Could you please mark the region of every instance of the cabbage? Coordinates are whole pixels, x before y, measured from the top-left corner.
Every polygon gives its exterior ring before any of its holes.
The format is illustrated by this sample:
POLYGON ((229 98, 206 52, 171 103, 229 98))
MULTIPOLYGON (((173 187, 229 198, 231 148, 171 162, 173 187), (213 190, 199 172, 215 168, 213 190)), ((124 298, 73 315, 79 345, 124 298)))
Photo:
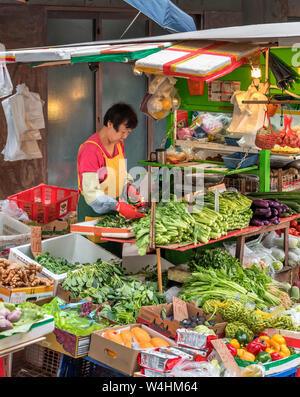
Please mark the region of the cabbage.
POLYGON ((203 325, 200 325, 196 326, 193 330, 199 333, 206 335, 212 335, 216 336, 215 332, 211 329, 210 329, 207 327, 203 325))
POLYGON ((283 267, 283 263, 280 261, 276 261, 272 263, 272 266, 275 271, 280 271, 283 267))

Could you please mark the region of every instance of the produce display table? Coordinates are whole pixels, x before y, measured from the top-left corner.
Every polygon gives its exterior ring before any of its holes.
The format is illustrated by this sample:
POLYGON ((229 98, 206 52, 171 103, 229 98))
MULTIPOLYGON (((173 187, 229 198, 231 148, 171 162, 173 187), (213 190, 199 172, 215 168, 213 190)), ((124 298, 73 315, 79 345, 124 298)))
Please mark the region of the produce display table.
MULTIPOLYGON (((282 219, 278 225, 258 226, 252 226, 239 230, 232 231, 218 239, 211 239, 208 243, 190 244, 189 243, 183 244, 159 245, 155 247, 157 262, 157 266, 158 286, 160 291, 162 291, 162 278, 160 262, 161 264, 161 248, 166 249, 180 251, 184 251, 204 246, 220 241, 234 237, 237 237, 236 252, 235 256, 240 260, 242 264, 244 253, 245 239, 259 234, 266 233, 277 230, 284 229, 284 240, 285 262, 282 271, 286 271, 288 268, 288 244, 290 221, 300 218, 300 214, 296 214, 282 219)), ((134 244, 136 239, 125 239, 103 238, 103 240, 119 242, 120 243, 129 243, 134 244)))

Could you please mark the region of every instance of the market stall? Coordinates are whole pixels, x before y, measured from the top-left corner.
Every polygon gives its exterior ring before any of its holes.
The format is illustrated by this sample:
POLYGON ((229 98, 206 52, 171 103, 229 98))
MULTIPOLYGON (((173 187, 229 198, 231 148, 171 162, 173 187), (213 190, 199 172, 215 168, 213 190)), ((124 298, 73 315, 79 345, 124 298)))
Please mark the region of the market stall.
MULTIPOLYGON (((279 57, 288 58, 291 54, 291 48, 275 49, 281 39, 297 35, 278 29, 278 38, 271 36, 267 25, 264 32, 249 33, 249 27, 233 28, 219 33, 215 31, 153 38, 153 43, 144 43, 145 39, 130 40, 125 43, 98 43, 56 48, 8 51, 5 56, 10 62, 37 62, 33 67, 58 66, 67 62, 134 61, 134 74, 145 73, 151 77, 148 91, 141 105, 141 111, 153 120, 166 119, 166 142, 140 164, 148 168, 150 178, 147 207, 143 209, 144 218, 127 220, 117 215, 108 215, 80 223, 70 219, 78 200, 78 191, 42 185, 10 197, 7 202, 13 203, 30 218, 26 222, 31 228, 30 239, 11 245, 8 259, 3 260, 0 288, 13 311, 32 310, 51 323, 51 328, 31 339, 28 327, 24 332, 29 341, 49 358, 49 351, 56 354, 58 364, 49 376, 108 376, 173 377, 194 376, 203 377, 296 376, 300 361, 299 277, 300 253, 299 243, 300 193, 296 191, 298 171, 297 154, 300 149, 296 128, 291 128, 290 111, 297 120, 297 110, 282 108, 298 104, 298 76, 289 63, 284 82, 276 72, 284 66, 279 57), (122 259, 111 254, 95 243, 96 239, 136 245, 141 265, 138 272, 131 274, 122 264, 122 259), (189 181, 187 190, 173 182, 166 189, 163 184, 166 171, 186 173, 189 181), (56 233, 56 226, 49 226, 53 222, 65 222, 61 236, 44 239, 42 231, 56 233), (145 255, 155 253, 157 265, 151 269, 142 266, 145 255), (162 269, 162 260, 170 260, 173 265, 167 272, 162 269), (272 172, 274 177, 278 169, 276 189, 272 189, 272 172), (282 181, 290 169, 291 183, 282 181), (273 159, 280 163, 278 168, 272 169, 273 159), (248 181, 257 181, 255 189, 248 181), (283 92, 296 99, 283 97, 283 92), (268 105, 279 105, 275 110, 268 105)), ((0 338, 0 354, 9 352, 0 338)), ((14 342, 14 350, 25 346, 14 342)), ((12 321, 12 329, 18 325, 18 320, 12 321)), ((0 331, 0 337, 7 331, 0 331)))

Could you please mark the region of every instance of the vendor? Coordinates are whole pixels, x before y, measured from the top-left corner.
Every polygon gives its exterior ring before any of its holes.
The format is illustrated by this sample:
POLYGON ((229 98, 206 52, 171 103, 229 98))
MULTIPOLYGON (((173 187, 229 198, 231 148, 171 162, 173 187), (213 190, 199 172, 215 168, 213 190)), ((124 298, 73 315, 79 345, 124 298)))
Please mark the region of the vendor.
POLYGON ((124 103, 117 103, 108 109, 104 117, 103 123, 103 127, 89 138, 80 146, 77 159, 78 181, 78 186, 80 193, 77 210, 78 222, 86 221, 85 217, 98 217, 105 214, 114 214, 119 213, 129 219, 135 218, 139 218, 144 216, 132 205, 125 202, 127 197, 143 201, 141 197, 133 185, 133 178, 127 173, 124 146, 124 141, 135 127, 136 128, 138 122, 136 114, 132 107, 124 103))

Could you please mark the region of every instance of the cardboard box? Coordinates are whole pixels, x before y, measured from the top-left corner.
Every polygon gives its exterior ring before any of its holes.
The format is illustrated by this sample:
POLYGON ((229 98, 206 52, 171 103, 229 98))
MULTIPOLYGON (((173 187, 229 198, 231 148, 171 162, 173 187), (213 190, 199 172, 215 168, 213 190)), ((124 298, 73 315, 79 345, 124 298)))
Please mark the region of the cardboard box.
MULTIPOLYGON (((55 327, 53 331, 46 336, 46 340, 40 342, 41 345, 50 349, 69 356, 75 358, 86 356, 88 354, 91 338, 91 334, 84 336, 79 336, 58 328, 59 327, 55 327)), ((109 319, 106 319, 110 324, 120 326, 120 324, 116 322, 109 319)), ((99 305, 93 305, 91 310, 95 310, 99 305)), ((50 302, 44 299, 43 304, 50 302)))
MULTIPOLYGON (((163 304, 158 305, 146 306, 141 307, 137 320, 139 323, 144 324, 170 338, 176 338, 176 330, 179 328, 183 328, 179 324, 180 321, 174 319, 173 321, 169 320, 166 317, 163 321, 161 318, 161 312, 163 308, 166 310, 166 316, 168 317, 173 315, 173 303, 163 304)), ((223 337, 225 328, 227 324, 222 318, 219 314, 214 316, 215 326, 209 326, 208 328, 212 329, 218 337, 223 337)), ((203 310, 195 305, 195 303, 186 303, 186 307, 188 315, 188 317, 193 316, 204 316, 207 320, 212 316, 209 314, 205 314, 203 310)))
POLYGON ((33 302, 48 298, 53 297, 54 291, 54 285, 50 286, 39 286, 35 287, 17 288, 9 288, 0 286, 0 301, 8 302, 12 303, 17 304, 28 301, 32 301, 33 302))
MULTIPOLYGON (((111 263, 121 262, 119 258, 103 248, 91 242, 86 238, 78 234, 68 234, 61 236, 52 238, 42 241, 42 253, 49 252, 51 256, 65 258, 68 262, 73 263, 77 262, 82 263, 95 263, 100 258, 105 261, 111 263)), ((31 250, 31 244, 27 244, 18 247, 12 248, 9 255, 9 260, 15 263, 22 265, 32 263, 39 265, 34 259, 31 250)), ((67 273, 56 275, 44 267, 41 272, 41 273, 47 277, 54 280, 54 296, 55 296, 58 284, 62 282, 66 277, 67 273)))
MULTIPOLYGON (((88 356, 119 371, 120 372, 131 376, 141 368, 137 359, 139 352, 144 349, 131 349, 103 337, 105 330, 100 331, 97 331, 92 334, 90 348, 88 354, 88 356), (111 352, 115 353, 114 357, 108 353, 111 352)), ((114 328, 116 331, 124 329, 130 329, 134 327, 140 327, 149 333, 153 337, 159 337, 166 340, 171 346, 175 346, 175 342, 144 325, 138 324, 131 324, 114 328)))
POLYGON ((276 280, 280 282, 287 282, 291 284, 291 286, 294 282, 299 280, 299 272, 300 266, 296 266, 292 267, 288 266, 285 268, 284 266, 283 268, 280 272, 276 272, 274 278, 276 280))

